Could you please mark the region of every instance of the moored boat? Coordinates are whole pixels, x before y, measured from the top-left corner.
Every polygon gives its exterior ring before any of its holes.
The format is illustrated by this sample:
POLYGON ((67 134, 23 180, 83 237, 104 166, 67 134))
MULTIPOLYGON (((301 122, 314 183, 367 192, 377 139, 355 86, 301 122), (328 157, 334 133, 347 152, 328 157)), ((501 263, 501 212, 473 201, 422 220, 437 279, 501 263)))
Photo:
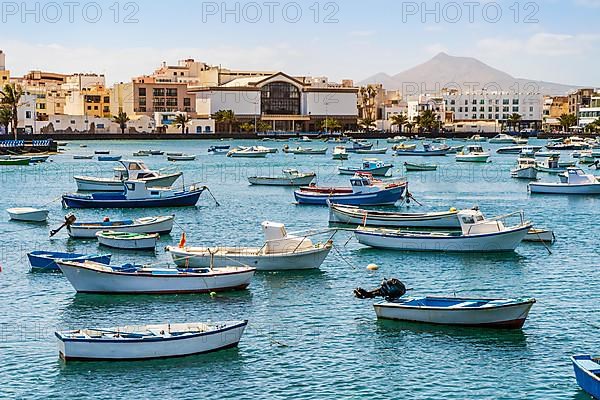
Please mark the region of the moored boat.
POLYGON ((511 176, 514 178, 521 179, 536 180, 538 172, 537 167, 537 161, 533 158, 519 158, 517 162, 517 167, 511 171, 511 176))
POLYGON ((154 250, 160 237, 158 234, 147 234, 133 233, 109 231, 101 231, 96 234, 99 244, 111 248, 129 250, 154 250))
POLYGON ((408 183, 403 180, 392 182, 385 182, 375 179, 369 174, 356 174, 350 181, 352 187, 323 187, 313 186, 303 187, 294 192, 296 200, 299 204, 322 205, 327 205, 328 201, 338 204, 351 205, 393 205, 405 195, 408 189, 408 183))
POLYGON ((259 150, 255 147, 241 147, 232 150, 227 153, 227 157, 240 158, 265 158, 270 152, 266 150, 259 150))
POLYGON ((432 164, 420 164, 405 162, 404 165, 407 172, 418 172, 435 171, 438 169, 438 165, 432 164))
POLYGON ((27 222, 43 222, 47 220, 49 212, 48 210, 28 207, 21 207, 17 208, 11 208, 6 210, 9 215, 11 220, 27 222))
POLYGON ((556 239, 554 232, 550 230, 546 229, 542 229, 532 228, 528 233, 522 241, 526 242, 549 243, 550 244, 554 243, 556 239))
POLYGON ((456 153, 456 162, 465 162, 484 163, 488 162, 488 161, 491 156, 489 152, 484 151, 480 145, 468 145, 460 152, 456 153))
POLYGON ((31 163, 31 159, 29 158, 20 158, 16 159, 12 158, 7 158, 9 159, 0 159, 0 166, 27 166, 31 163))
POLYGON ((185 154, 178 156, 167 156, 167 160, 171 162, 181 162, 192 161, 196 160, 196 155, 192 155, 185 154))
POLYGON ((66 361, 119 361, 157 359, 189 356, 213 352, 230 348, 237 347, 248 321, 233 321, 229 322, 215 322, 130 326, 96 329, 84 329, 58 332, 54 333, 58 340, 59 354, 60 358, 66 361))
POLYGON ((378 319, 384 319, 429 324, 502 329, 521 329, 525 322, 532 307, 536 302, 534 298, 511 299, 466 298, 425 296, 421 297, 404 297, 406 290, 404 284, 396 279, 384 281, 380 288, 370 291, 359 288, 355 290, 355 294, 358 298, 367 299, 378 297, 385 297, 384 301, 373 304, 378 319))
POLYGON ((417 251, 466 252, 493 252, 514 251, 524 238, 532 227, 532 223, 523 219, 523 213, 519 213, 522 221, 516 225, 508 227, 501 220, 516 214, 487 220, 478 209, 460 211, 458 217, 461 227, 461 232, 421 232, 378 228, 358 227, 355 231, 355 236, 360 243, 369 247, 394 250, 417 251))
POLYGON ((491 144, 516 144, 516 142, 515 138, 509 135, 505 134, 500 134, 490 139, 489 142, 491 144))
POLYGON ((245 267, 202 268, 166 268, 139 266, 128 264, 121 266, 110 266, 88 261, 79 263, 63 260, 57 260, 58 266, 77 292, 82 293, 90 293, 151 294, 205 293, 235 290, 243 290, 247 288, 255 272, 255 268, 245 267))
POLYGON ((152 170, 141 161, 127 160, 121 160, 122 167, 114 169, 114 178, 105 178, 85 176, 73 176, 77 184, 78 191, 91 192, 124 192, 124 187, 123 185, 126 180, 137 180, 146 182, 151 187, 170 187, 182 176, 182 172, 168 173, 163 173, 159 171, 152 170))
POLYGON ((596 195, 600 194, 600 183, 593 174, 587 174, 579 168, 568 168, 566 175, 561 178, 561 182, 555 183, 540 182, 530 183, 529 186, 530 193, 547 194, 583 195, 596 195))
POLYGON ((440 229, 460 229, 460 224, 457 210, 451 210, 447 212, 429 213, 409 213, 387 212, 372 210, 361 209, 357 207, 334 204, 329 204, 330 212, 329 223, 339 223, 358 226, 358 225, 397 228, 417 228, 440 229))
POLYGON ((542 161, 537 162, 537 167, 538 171, 548 173, 554 174, 558 174, 566 171, 566 167, 562 167, 559 165, 560 155, 556 156, 543 157, 542 161))
POLYGON ((397 149, 396 152, 396 156, 445 156, 450 154, 451 149, 447 146, 443 148, 439 148, 432 146, 428 144, 423 144, 423 150, 397 149))
POLYGON ((27 254, 32 271, 37 272, 61 272, 56 262, 58 260, 68 260, 74 262, 78 262, 93 261, 102 264, 109 265, 111 260, 111 254, 93 255, 89 255, 76 253, 41 251, 34 251, 27 254))
POLYGON ((369 142, 361 140, 351 140, 352 146, 350 147, 346 147, 346 151, 349 153, 355 153, 359 150, 370 150, 373 148, 373 144, 369 142))
POLYGON ((354 152, 357 154, 370 155, 382 155, 387 153, 388 149, 389 148, 376 148, 374 149, 358 149, 354 152))
POLYGON ((335 160, 347 160, 349 157, 348 153, 346 152, 346 148, 342 146, 336 146, 334 149, 332 158, 335 160))
POLYGON ((339 174, 344 175, 353 175, 357 173, 369 173, 374 176, 386 176, 391 169, 394 168, 392 164, 385 163, 378 159, 364 159, 362 165, 359 167, 344 167, 342 166, 338 167, 339 174))
POLYGON ((134 208, 157 207, 186 207, 195 206, 206 187, 199 187, 193 186, 188 189, 177 190, 165 188, 148 188, 145 181, 126 181, 124 184, 125 191, 122 193, 100 192, 87 195, 77 194, 67 194, 62 196, 63 206, 70 208, 134 208))
POLYGON ((315 172, 301 173, 295 169, 285 169, 283 172, 283 176, 271 177, 248 177, 249 183, 253 185, 272 186, 301 186, 310 185, 316 177, 315 172))
POLYGON ((300 146, 294 149, 286 145, 283 149, 283 152, 288 154, 301 155, 325 155, 329 149, 325 148, 306 148, 300 147, 300 146))
POLYGON ((574 355, 571 359, 576 379, 579 386, 587 393, 595 399, 600 399, 600 358, 595 358, 590 355, 574 355))
POLYGON ((265 242, 262 247, 224 247, 220 246, 208 247, 167 247, 167 251, 171 253, 174 263, 180 266, 205 267, 212 265, 216 267, 228 265, 232 262, 253 266, 260 271, 273 271, 296 270, 319 269, 333 247, 332 241, 314 244, 307 236, 288 234, 283 224, 264 222, 262 226, 265 242))
POLYGON ((122 158, 122 156, 98 156, 98 161, 103 162, 116 162, 121 160, 122 158))
POLYGON ((149 217, 132 220, 117 220, 113 221, 108 218, 100 222, 73 222, 67 224, 68 235, 72 238, 95 238, 97 233, 102 231, 109 230, 115 232, 137 233, 146 234, 167 234, 172 231, 174 222, 174 216, 161 216, 157 217, 149 217))

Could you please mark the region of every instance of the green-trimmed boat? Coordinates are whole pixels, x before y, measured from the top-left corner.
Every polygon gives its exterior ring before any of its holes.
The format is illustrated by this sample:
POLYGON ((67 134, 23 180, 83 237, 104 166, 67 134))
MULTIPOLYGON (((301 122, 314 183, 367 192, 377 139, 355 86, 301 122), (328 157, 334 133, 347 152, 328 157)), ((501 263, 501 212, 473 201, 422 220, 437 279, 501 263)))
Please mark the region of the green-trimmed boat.
POLYGON ((436 171, 438 167, 438 165, 432 164, 418 164, 406 162, 405 161, 404 165, 407 172, 419 172, 432 171, 436 171))

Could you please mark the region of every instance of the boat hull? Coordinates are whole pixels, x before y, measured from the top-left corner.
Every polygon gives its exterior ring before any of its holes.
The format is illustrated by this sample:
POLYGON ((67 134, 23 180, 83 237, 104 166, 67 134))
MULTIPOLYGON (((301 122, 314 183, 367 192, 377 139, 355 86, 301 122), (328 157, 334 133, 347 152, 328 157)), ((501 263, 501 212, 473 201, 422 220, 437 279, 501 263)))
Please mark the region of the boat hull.
POLYGON ((328 201, 336 204, 358 206, 392 205, 401 199, 407 188, 406 184, 388 189, 383 189, 379 192, 369 193, 334 194, 304 192, 300 190, 294 192, 296 201, 300 204, 313 205, 327 205, 328 201))
POLYGON ((587 393, 596 399, 600 399, 600 379, 599 375, 600 367, 597 362, 589 355, 579 355, 571 357, 571 359, 576 379, 579 386, 587 393))
POLYGON ((161 359, 188 356, 213 352, 230 348, 236 348, 247 325, 247 320, 215 331, 203 332, 192 335, 185 335, 180 338, 173 336, 168 338, 118 339, 65 339, 58 331, 56 335, 58 340, 59 356, 66 361, 115 361, 161 359))
POLYGON ((139 233, 142 234, 152 234, 156 233, 161 234, 168 234, 173 230, 174 219, 173 215, 168 217, 147 218, 135 221, 134 225, 103 225, 100 223, 94 225, 86 224, 74 224, 67 227, 69 236, 72 238, 96 238, 96 233, 106 230, 110 230, 114 232, 139 233))
POLYGON ((249 177, 248 180, 250 184, 260 186, 307 186, 311 184, 316 177, 316 175, 312 175, 308 176, 295 178, 286 178, 282 177, 280 178, 258 177, 249 177))
POLYGON ((339 223, 351 225, 362 225, 395 228, 419 228, 442 229, 460 229, 460 223, 457 216, 457 212, 439 213, 424 214, 388 215, 384 213, 375 213, 364 210, 340 207, 336 205, 331 205, 329 223, 339 223))
POLYGON ((82 266, 75 266, 58 262, 59 267, 76 291, 80 293, 93 293, 102 294, 108 293, 131 294, 166 294, 189 293, 204 293, 234 290, 242 290, 248 287, 255 272, 253 268, 245 268, 227 273, 215 273, 188 275, 146 275, 114 272, 104 272, 82 266))
POLYGON ((450 154, 450 150, 443 150, 421 151, 401 150, 397 150, 396 152, 396 156, 421 156, 425 157, 438 156, 445 156, 449 154, 450 154))
POLYGON ((463 309, 457 308, 450 309, 435 307, 407 307, 400 304, 388 302, 379 303, 374 305, 375 311, 379 319, 384 319, 424 323, 442 325, 450 325, 476 327, 507 329, 518 329, 522 328, 527 318, 529 312, 535 301, 531 300, 522 303, 496 307, 463 309))
POLYGON ((106 247, 109 247, 114 249, 133 250, 155 250, 159 237, 158 235, 150 235, 150 236, 138 239, 120 239, 103 236, 100 232, 97 236, 98 240, 98 243, 106 247))
POLYGON ((516 169, 511 171, 511 175, 513 178, 520 179, 535 180, 537 179, 538 171, 535 167, 529 167, 527 168, 522 168, 516 169))
POLYGON ((196 205, 203 191, 200 190, 186 193, 163 198, 132 200, 115 200, 93 199, 70 195, 63 195, 63 204, 68 208, 78 208, 82 209, 89 208, 144 208, 171 207, 192 207, 196 205))
POLYGON ((392 250, 440 252, 495 252, 514 251, 526 236, 532 225, 525 226, 497 233, 467 236, 446 236, 408 232, 363 231, 359 229, 355 231, 355 236, 360 243, 369 247, 392 250))
POLYGON ((575 195, 596 195, 600 194, 600 183, 596 184, 583 184, 579 185, 575 184, 543 183, 530 183, 529 188, 530 192, 534 194, 552 194, 575 195))
MULTIPOLYGON (((90 177, 74 177, 77 185, 78 191, 87 192, 124 192, 124 182, 119 180, 101 179, 90 177)), ((166 175, 155 178, 143 179, 141 180, 146 182, 148 187, 171 187, 183 173, 177 173, 175 174, 166 175)))
POLYGON ((479 156, 465 156, 457 155, 456 157, 456 161, 459 162, 483 163, 487 163, 490 157, 489 155, 479 156))
POLYGON ((354 175, 357 173, 369 173, 374 176, 387 176, 388 172, 393 168, 393 164, 385 166, 368 170, 357 168, 342 167, 338 167, 339 174, 344 175, 354 175))
MULTIPOLYGON (((233 252, 227 252, 221 255, 218 253, 214 255, 214 267, 222 267, 233 263, 247 265, 255 268, 259 271, 271 271, 304 270, 319 269, 331 250, 331 246, 325 246, 320 248, 307 251, 298 252, 293 254, 275 254, 257 255, 258 249, 237 249, 233 252)), ((207 249, 201 249, 201 251, 196 251, 170 247, 168 250, 171 254, 176 265, 183 267, 203 268, 211 265, 211 256, 207 249)), ((219 248, 211 249, 212 252, 219 248)))
POLYGON ((35 210, 27 211, 16 209, 8 209, 7 211, 9 215, 11 220, 27 222, 44 222, 47 220, 49 212, 48 210, 35 210))

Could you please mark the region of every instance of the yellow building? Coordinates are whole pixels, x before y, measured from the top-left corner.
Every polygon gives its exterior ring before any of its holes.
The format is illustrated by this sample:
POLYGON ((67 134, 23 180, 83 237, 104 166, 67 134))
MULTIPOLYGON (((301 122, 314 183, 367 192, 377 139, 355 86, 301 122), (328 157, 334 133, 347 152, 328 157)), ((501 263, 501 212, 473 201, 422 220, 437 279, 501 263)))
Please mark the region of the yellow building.
POLYGON ((5 84, 9 83, 10 77, 10 71, 6 70, 5 61, 5 54, 1 49, 0 52, 0 86, 4 86, 5 84))
POLYGON ((83 115, 91 117, 111 117, 110 104, 110 90, 103 85, 95 85, 88 88, 83 88, 79 90, 75 90, 70 93, 66 99, 66 104, 64 108, 64 113, 67 115, 83 115))

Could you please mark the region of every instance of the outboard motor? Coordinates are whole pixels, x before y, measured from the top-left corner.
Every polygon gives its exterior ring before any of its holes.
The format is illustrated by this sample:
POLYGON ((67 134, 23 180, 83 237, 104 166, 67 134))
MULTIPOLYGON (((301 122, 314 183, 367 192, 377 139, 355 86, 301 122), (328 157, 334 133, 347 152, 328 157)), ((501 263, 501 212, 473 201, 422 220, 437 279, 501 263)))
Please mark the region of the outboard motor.
POLYGON ((354 292, 355 297, 362 299, 373 299, 377 297, 383 298, 389 301, 393 300, 398 299, 405 295, 407 291, 406 287, 400 280, 392 278, 394 279, 384 279, 382 283, 379 288, 370 291, 360 288, 355 289, 354 292))

